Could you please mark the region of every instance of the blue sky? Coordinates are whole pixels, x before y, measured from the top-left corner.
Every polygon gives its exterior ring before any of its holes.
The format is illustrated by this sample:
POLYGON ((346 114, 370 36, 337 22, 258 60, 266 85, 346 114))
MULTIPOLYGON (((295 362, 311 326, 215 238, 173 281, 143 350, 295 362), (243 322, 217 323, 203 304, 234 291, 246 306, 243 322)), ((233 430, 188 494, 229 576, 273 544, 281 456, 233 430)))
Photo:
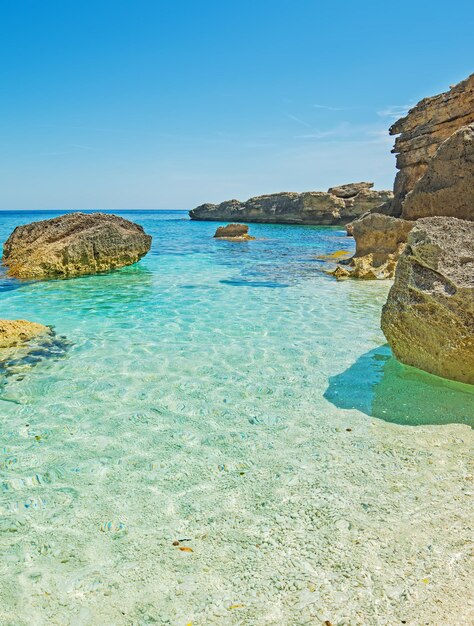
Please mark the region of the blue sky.
POLYGON ((0 9, 0 209, 89 208, 191 208, 199 203, 287 190, 315 190, 355 180, 374 180, 379 188, 392 188, 395 171, 388 126, 412 103, 445 90, 474 71, 474 4, 470 1, 380 1, 240 0, 236 2, 208 0, 1 0, 0 9))

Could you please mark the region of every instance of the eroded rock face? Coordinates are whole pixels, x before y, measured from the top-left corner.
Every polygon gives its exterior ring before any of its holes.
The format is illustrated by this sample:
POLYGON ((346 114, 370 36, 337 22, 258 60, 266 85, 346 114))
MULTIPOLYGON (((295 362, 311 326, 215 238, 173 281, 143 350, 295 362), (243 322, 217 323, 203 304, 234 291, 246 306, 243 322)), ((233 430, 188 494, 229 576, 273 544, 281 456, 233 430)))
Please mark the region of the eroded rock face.
POLYGON ((414 189, 416 183, 427 171, 429 162, 443 142, 459 129, 474 122, 474 74, 465 80, 452 87, 448 92, 421 100, 406 116, 395 122, 390 129, 390 135, 398 135, 393 152, 397 155, 397 167, 399 171, 396 177, 394 188, 395 197, 391 204, 393 215, 402 215, 402 204, 407 194, 414 189))
POLYGON ((454 134, 441 144, 436 153, 429 162, 425 174, 416 183, 414 188, 406 197, 403 203, 402 215, 405 219, 414 220, 424 217, 437 216, 450 216, 474 221, 474 123, 458 130, 454 134))
POLYGON ((151 237, 145 233, 141 226, 115 215, 96 213, 92 214, 72 213, 48 220, 36 222, 16 228, 4 245, 2 261, 8 269, 8 276, 26 279, 63 278, 96 273, 115 269, 135 263, 149 251, 151 244, 151 237))
POLYGON ((394 278, 397 261, 405 246, 408 234, 413 226, 413 222, 377 213, 370 213, 350 223, 350 228, 356 242, 356 251, 349 263, 349 267, 342 268, 338 273, 331 272, 336 278, 347 277, 366 279, 381 279, 394 278))
POLYGON ((49 328, 40 324, 23 320, 0 320, 0 348, 9 348, 17 346, 40 336, 47 335, 51 332, 49 328))
POLYGON ((217 205, 213 204, 204 204, 189 212, 191 219, 217 221, 235 220, 262 223, 305 224, 338 225, 347 223, 371 209, 382 204, 394 196, 391 191, 372 191, 373 183, 357 183, 333 189, 339 194, 327 192, 309 192, 299 193, 287 192, 260 196, 252 198, 245 202, 234 200, 227 201, 217 205))
POLYGON ((450 217, 433 217, 418 220, 409 235, 407 245, 399 260, 394 282, 382 313, 382 329, 396 357, 402 362, 442 377, 474 385, 474 222, 450 217))
POLYGON ((225 226, 218 227, 215 233, 214 238, 228 239, 230 240, 245 241, 252 240, 256 239, 248 234, 249 227, 244 224, 233 223, 225 226))

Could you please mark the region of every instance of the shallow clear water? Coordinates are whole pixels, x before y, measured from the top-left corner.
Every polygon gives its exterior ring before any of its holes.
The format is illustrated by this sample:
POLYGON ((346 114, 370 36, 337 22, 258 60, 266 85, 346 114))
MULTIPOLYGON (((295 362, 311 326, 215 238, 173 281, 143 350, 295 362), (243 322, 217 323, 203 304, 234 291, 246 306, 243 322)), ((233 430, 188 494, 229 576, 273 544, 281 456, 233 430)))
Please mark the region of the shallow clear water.
MULTIPOLYGON (((55 327, 54 346, 36 346, 29 354, 21 350, 0 367, 1 470, 0 531, 0 624, 312 624, 324 621, 355 624, 436 623, 464 623, 472 609, 461 598, 457 584, 470 585, 466 530, 472 498, 470 472, 474 399, 471 387, 449 383, 395 363, 379 328, 380 311, 390 285, 386 282, 333 282, 316 256, 354 246, 341 229, 251 224, 255 242, 233 243, 211 239, 218 223, 190 222, 184 212, 133 212, 121 214, 142 224, 153 237, 153 249, 138 265, 108 274, 63 281, 19 282, 0 277, 0 317, 29 319, 55 327)), ((0 243, 18 224, 54 216, 50 214, 0 213, 0 243)))

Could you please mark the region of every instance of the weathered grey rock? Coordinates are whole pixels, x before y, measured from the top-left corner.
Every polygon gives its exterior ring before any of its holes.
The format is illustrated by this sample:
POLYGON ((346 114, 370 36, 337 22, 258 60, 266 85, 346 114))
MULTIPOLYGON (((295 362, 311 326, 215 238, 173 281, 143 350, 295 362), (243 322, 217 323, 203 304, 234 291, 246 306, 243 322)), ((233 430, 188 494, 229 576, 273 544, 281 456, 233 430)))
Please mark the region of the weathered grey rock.
POLYGON ((435 154, 428 163, 425 174, 417 181, 413 190, 408 193, 403 203, 402 216, 406 219, 412 220, 432 216, 451 216, 463 219, 474 220, 474 123, 460 129, 442 143, 435 154))
POLYGON ((4 244, 2 262, 8 269, 8 276, 27 279, 62 278, 107 271, 135 263, 147 253, 151 245, 151 237, 145 233, 141 226, 115 215, 96 213, 92 214, 72 213, 55 218, 17 227, 4 244))
POLYGON ((256 239, 248 234, 249 226, 244 224, 233 223, 225 226, 218 227, 215 233, 214 237, 217 238, 232 240, 243 241, 253 240, 256 239))
POLYGON ((402 204, 407 194, 414 189, 416 182, 426 173, 429 162, 443 142, 459 129, 474 122, 474 73, 465 80, 454 86, 447 92, 421 100, 406 116, 393 124, 389 131, 391 135, 398 135, 393 151, 397 156, 397 167, 399 171, 395 179, 394 190, 395 197, 392 203, 392 214, 398 216, 402 214, 402 204))
POLYGON ((211 204, 204 204, 190 211, 190 218, 196 220, 225 221, 230 220, 263 223, 306 224, 339 225, 347 223, 369 210, 384 203, 394 195, 388 191, 375 191, 369 188, 373 183, 358 183, 348 187, 353 187, 352 191, 343 193, 356 193, 349 197, 340 197, 328 192, 308 192, 300 193, 286 192, 255 197, 243 202, 234 199, 217 205, 211 204), (355 189, 362 184, 359 190, 355 189))
POLYGON ((39 336, 46 335, 51 332, 49 328, 40 324, 23 320, 8 320, 0 319, 0 348, 9 348, 18 346, 39 336))
POLYGON ((474 384, 474 222, 450 217, 433 217, 418 220, 410 233, 405 250, 399 260, 394 282, 382 313, 382 329, 396 357, 404 363, 448 379, 474 384))

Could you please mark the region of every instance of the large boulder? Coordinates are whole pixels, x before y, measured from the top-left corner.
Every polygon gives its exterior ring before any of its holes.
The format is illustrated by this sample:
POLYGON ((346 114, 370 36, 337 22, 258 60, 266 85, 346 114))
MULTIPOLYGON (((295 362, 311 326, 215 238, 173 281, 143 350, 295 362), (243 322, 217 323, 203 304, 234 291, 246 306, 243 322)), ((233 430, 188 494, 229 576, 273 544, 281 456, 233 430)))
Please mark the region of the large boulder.
POLYGON ((135 263, 149 251, 151 244, 151 237, 145 233, 141 226, 115 215, 96 213, 91 214, 71 213, 53 219, 36 222, 17 227, 4 244, 2 262, 7 267, 9 276, 25 279, 64 278, 96 273, 115 269, 135 263))
POLYGON ((417 181, 414 188, 406 197, 403 203, 402 215, 405 219, 414 220, 424 217, 437 216, 451 216, 463 219, 474 220, 474 123, 460 129, 440 145, 436 153, 429 162, 425 173, 422 178, 417 181))
POLYGON ((285 192, 254 197, 244 202, 233 199, 219 204, 204 204, 190 211, 189 216, 194 220, 225 221, 233 220, 246 222, 321 225, 342 225, 360 216, 367 211, 383 204, 393 197, 392 191, 376 191, 372 189, 373 183, 354 183, 354 184, 333 188, 327 192, 316 191, 299 193, 293 192, 285 192))
POLYGON ((8 348, 15 347, 40 336, 47 335, 51 332, 49 328, 40 324, 23 320, 6 320, 0 319, 0 348, 8 348))
POLYGON ((405 250, 399 260, 394 282, 383 310, 381 323, 383 331, 397 359, 404 363, 442 377, 474 385, 474 222, 450 217, 433 217, 418 220, 410 233, 405 250))

